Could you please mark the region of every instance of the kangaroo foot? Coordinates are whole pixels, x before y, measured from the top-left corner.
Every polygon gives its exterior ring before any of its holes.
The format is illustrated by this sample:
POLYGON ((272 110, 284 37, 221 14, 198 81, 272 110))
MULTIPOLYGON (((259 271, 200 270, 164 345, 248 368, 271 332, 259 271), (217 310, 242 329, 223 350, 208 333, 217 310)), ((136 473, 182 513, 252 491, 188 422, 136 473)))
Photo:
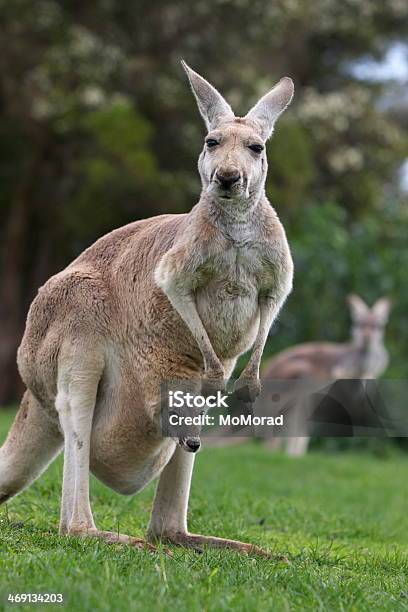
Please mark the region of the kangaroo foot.
MULTIPOLYGON (((95 528, 86 528, 82 527, 76 528, 71 527, 67 533, 67 535, 85 538, 97 538, 105 541, 106 543, 111 544, 127 545, 154 553, 158 552, 158 548, 144 539, 113 532, 100 530, 95 528)), ((172 556, 171 552, 167 549, 163 549, 164 553, 169 556, 172 556)))
POLYGON ((282 561, 288 561, 284 556, 274 555, 263 549, 255 545, 234 540, 226 539, 217 537, 200 535, 181 532, 169 533, 158 536, 149 533, 147 538, 151 541, 161 541, 165 543, 193 549, 202 553, 204 548, 230 549, 249 556, 259 556, 264 558, 282 561))

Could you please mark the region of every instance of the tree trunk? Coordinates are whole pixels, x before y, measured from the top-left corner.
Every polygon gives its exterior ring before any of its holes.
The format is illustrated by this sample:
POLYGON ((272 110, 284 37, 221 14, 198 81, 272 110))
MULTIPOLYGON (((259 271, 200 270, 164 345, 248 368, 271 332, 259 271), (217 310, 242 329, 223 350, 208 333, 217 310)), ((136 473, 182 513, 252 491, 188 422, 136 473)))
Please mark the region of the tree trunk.
POLYGON ((37 149, 35 158, 29 161, 24 171, 14 200, 11 207, 5 229, 2 236, 1 255, 0 316, 0 407, 17 400, 23 389, 23 385, 18 374, 16 359, 16 352, 22 336, 25 315, 24 308, 24 272, 26 252, 27 235, 29 228, 30 200, 42 156, 37 149))

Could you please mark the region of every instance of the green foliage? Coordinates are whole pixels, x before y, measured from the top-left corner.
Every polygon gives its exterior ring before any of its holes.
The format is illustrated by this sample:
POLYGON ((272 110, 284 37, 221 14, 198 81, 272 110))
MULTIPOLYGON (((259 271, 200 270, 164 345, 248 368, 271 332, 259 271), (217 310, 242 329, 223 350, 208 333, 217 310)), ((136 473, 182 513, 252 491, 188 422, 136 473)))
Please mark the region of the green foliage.
POLYGON ((85 129, 94 137, 95 146, 100 153, 107 155, 121 162, 128 172, 134 172, 136 168, 141 176, 149 178, 155 171, 154 159, 151 153, 144 149, 150 144, 151 128, 147 122, 137 114, 127 100, 112 103, 112 104, 86 116, 83 121, 85 129))
POLYGON ((183 188, 179 173, 160 169, 153 145, 153 128, 150 122, 138 112, 126 97, 114 97, 111 102, 81 114, 76 127, 80 144, 79 156, 72 164, 72 173, 75 183, 71 198, 64 207, 61 220, 69 242, 74 242, 75 248, 81 243, 85 246, 113 228, 134 220, 162 212, 158 203, 165 193, 166 202, 170 210, 184 210, 184 195, 179 188, 183 188))
POLYGON ((406 347, 408 343, 408 322, 404 314, 408 309, 407 275, 408 263, 408 251, 406 247, 406 237, 408 233, 408 215, 406 207, 396 202, 390 202, 387 207, 375 210, 356 219, 343 208, 335 204, 305 206, 302 214, 288 222, 288 234, 295 262, 295 275, 294 290, 281 314, 269 344, 268 350, 274 352, 297 342, 321 340, 344 341, 348 338, 349 316, 345 298, 348 293, 357 292, 370 304, 383 295, 391 296, 393 304, 390 320, 386 333, 386 344, 390 352, 390 364, 386 377, 405 378, 408 374, 406 347))
MULTIPOLYGON (((300 98, 296 111, 296 119, 313 144, 312 156, 316 165, 315 177, 309 191, 315 193, 318 200, 324 199, 335 201, 355 215, 363 211, 371 211, 383 203, 385 196, 385 187, 395 181, 395 173, 400 161, 408 152, 408 141, 406 133, 398 129, 396 123, 377 110, 378 93, 362 83, 350 82, 335 91, 321 92, 312 87, 306 88, 300 98)), ((288 166, 292 166, 291 157, 288 166)))
POLYGON ((137 113, 128 101, 118 101, 85 114, 80 121, 82 144, 82 153, 76 164, 75 170, 78 176, 77 187, 73 198, 64 211, 64 224, 73 237, 86 243, 94 236, 105 232, 119 224, 127 221, 124 209, 129 206, 132 199, 137 200, 143 196, 147 201, 157 189, 158 171, 156 160, 151 148, 151 127, 147 121, 137 113), (118 203, 123 212, 113 206, 114 201, 118 203))
POLYGON ((267 184, 267 192, 273 204, 277 204, 287 217, 292 212, 295 216, 306 203, 317 172, 312 140, 309 132, 298 122, 292 119, 283 119, 278 125, 272 139, 268 144, 268 164, 269 168, 267 184))

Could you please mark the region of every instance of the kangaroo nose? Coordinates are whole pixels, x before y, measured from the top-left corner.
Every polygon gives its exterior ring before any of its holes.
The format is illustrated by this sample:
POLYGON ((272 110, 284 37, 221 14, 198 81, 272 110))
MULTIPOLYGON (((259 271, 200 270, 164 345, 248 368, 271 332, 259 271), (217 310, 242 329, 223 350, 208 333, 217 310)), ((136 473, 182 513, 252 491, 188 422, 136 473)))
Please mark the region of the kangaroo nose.
POLYGON ((199 439, 197 438, 189 438, 186 440, 186 444, 190 450, 190 451, 194 453, 198 451, 201 445, 201 443, 199 439))
POLYGON ((240 179, 240 174, 235 168, 230 170, 221 170, 217 171, 216 175, 217 179, 221 185, 225 188, 229 188, 240 179))

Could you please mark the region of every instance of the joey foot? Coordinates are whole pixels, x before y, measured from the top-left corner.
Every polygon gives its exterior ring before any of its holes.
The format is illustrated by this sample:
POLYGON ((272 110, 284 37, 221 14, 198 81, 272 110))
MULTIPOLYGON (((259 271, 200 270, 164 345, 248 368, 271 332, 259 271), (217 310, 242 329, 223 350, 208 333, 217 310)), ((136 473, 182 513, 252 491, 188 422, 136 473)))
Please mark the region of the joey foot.
POLYGON ((262 389, 261 384, 259 377, 246 377, 241 375, 235 382, 233 388, 233 392, 239 400, 248 403, 254 403, 257 398, 260 394, 262 389))
POLYGON ((201 554, 206 548, 228 549, 250 556, 255 556, 278 561, 287 561, 286 557, 272 554, 265 550, 255 545, 234 540, 183 532, 173 532, 169 533, 164 533, 160 535, 155 535, 149 532, 147 537, 149 541, 156 542, 160 541, 164 543, 192 549, 201 554))
MULTIPOLYGON (((97 538, 102 540, 109 544, 127 545, 154 553, 159 552, 156 546, 144 539, 113 532, 100 530, 93 527, 88 528, 81 526, 79 527, 72 527, 64 533, 67 535, 84 538, 97 538)), ((166 547, 163 551, 167 556, 172 556, 171 550, 170 552, 166 547)))

